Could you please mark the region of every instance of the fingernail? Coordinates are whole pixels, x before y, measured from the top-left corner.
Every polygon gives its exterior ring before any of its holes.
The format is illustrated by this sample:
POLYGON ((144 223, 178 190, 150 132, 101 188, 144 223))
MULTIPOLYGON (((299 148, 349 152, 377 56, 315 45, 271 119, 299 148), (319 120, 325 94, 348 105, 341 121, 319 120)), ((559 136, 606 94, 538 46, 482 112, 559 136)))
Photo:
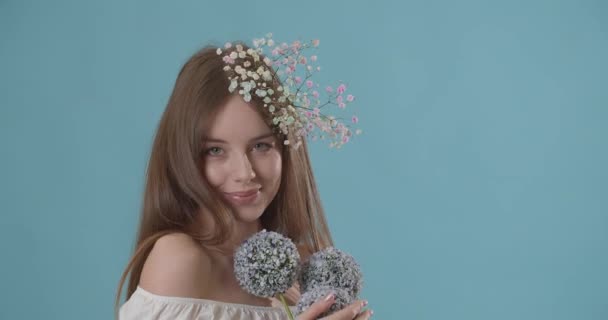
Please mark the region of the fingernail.
POLYGON ((327 296, 326 297, 324 300, 325 302, 326 300, 326 302, 331 300, 331 298, 332 300, 334 296, 332 292, 331 294, 330 294, 327 296))

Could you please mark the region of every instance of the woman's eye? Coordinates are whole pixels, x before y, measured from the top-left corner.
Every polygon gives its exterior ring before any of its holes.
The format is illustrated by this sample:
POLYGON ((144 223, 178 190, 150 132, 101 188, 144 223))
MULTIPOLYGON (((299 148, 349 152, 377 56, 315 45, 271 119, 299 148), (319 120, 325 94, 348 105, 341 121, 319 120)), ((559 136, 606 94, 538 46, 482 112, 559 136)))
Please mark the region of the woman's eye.
POLYGON ((207 149, 206 153, 209 155, 214 156, 222 155, 220 154, 224 151, 221 148, 217 147, 212 147, 208 149, 207 149))
POLYGON ((271 148, 272 146, 270 144, 266 143, 258 143, 254 145, 254 149, 260 151, 265 151, 271 148))

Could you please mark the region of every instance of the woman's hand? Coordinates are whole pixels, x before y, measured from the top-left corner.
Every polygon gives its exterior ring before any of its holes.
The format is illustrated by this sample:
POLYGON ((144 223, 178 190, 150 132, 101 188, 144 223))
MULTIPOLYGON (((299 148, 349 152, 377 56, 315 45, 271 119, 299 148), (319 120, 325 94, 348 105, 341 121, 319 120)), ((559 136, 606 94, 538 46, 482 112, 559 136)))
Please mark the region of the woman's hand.
MULTIPOLYGON (((370 318, 373 313, 372 309, 361 312, 363 308, 367 305, 367 301, 357 300, 341 310, 321 319, 330 320, 365 320, 370 318)), ((324 299, 317 301, 296 318, 299 320, 315 320, 323 313, 328 310, 335 301, 333 294, 324 299)))

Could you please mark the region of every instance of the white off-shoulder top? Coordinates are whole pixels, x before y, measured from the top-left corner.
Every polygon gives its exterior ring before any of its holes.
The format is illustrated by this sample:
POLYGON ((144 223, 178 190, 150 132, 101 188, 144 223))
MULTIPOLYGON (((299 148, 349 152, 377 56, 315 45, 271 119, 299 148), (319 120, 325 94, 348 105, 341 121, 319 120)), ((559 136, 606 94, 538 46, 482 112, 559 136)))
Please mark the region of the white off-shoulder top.
MULTIPOLYGON (((140 287, 139 286, 127 301, 121 307, 119 313, 119 320, 200 320, 204 319, 225 320, 284 320, 288 319, 287 313, 278 301, 271 307, 254 306, 248 305, 222 302, 202 299, 164 296, 157 295, 147 291, 140 287)), ((295 308, 291 307, 292 312, 295 312, 295 308)))

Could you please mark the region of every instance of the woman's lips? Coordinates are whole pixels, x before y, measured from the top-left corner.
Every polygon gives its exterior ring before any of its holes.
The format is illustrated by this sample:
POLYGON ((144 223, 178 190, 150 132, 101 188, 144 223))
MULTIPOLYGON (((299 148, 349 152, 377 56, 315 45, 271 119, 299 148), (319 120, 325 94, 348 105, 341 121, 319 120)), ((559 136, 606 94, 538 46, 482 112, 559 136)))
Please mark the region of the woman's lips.
POLYGON ((224 193, 225 197, 231 202, 238 205, 242 205, 251 204, 256 201, 259 195, 259 189, 255 189, 248 191, 242 192, 224 193))

